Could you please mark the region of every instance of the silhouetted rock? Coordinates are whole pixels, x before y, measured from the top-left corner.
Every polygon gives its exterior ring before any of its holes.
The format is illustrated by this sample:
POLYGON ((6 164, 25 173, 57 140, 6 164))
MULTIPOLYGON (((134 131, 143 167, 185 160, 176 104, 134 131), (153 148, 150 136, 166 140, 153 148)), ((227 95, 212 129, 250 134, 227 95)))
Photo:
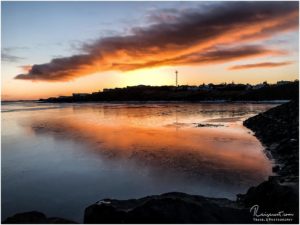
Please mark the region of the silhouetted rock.
POLYGON ((106 199, 98 202, 86 208, 84 218, 84 223, 247 223, 252 222, 252 220, 248 209, 241 209, 235 202, 225 199, 206 198, 201 196, 190 195, 182 193, 168 193, 160 195, 152 196, 139 199, 125 200, 118 200, 106 199))
POLYGON ((10 217, 1 222, 4 224, 72 224, 76 223, 76 222, 66 219, 57 217, 47 218, 46 215, 40 212, 36 211, 30 211, 32 212, 28 212, 20 213, 16 214, 10 217))
POLYGON ((239 195, 239 201, 247 207, 249 208, 255 205, 259 206, 261 212, 277 213, 282 211, 286 213, 290 213, 294 214, 292 223, 296 223, 299 219, 299 206, 298 208, 299 200, 298 202, 299 196, 299 189, 298 185, 294 184, 286 184, 288 183, 282 184, 280 183, 278 177, 270 177, 269 180, 262 183, 256 187, 250 188, 245 195, 239 195))
POLYGON ((298 182, 299 172, 299 103, 296 99, 287 103, 271 109, 266 112, 262 113, 250 118, 244 122, 244 125, 249 128, 255 132, 255 136, 260 139, 263 144, 266 148, 266 151, 270 152, 272 156, 280 166, 280 170, 278 167, 275 169, 277 174, 283 179, 290 182, 298 182))
POLYGON ((71 220, 66 219, 57 217, 49 217, 51 218, 47 218, 47 223, 50 224, 76 224, 78 223, 71 220))
POLYGON ((9 217, 1 223, 10 224, 22 224, 20 223, 29 224, 34 224, 45 223, 46 219, 46 217, 43 213, 35 211, 30 211, 32 212, 27 212, 15 214, 14 216, 9 217))
POLYGON ((268 151, 275 160, 278 165, 273 168, 273 172, 277 173, 277 176, 269 177, 269 180, 262 183, 256 187, 251 187, 245 195, 239 195, 239 202, 245 205, 245 207, 250 207, 254 205, 259 205, 260 209, 269 212, 278 212, 282 211, 294 214, 292 223, 297 223, 299 220, 299 139, 299 103, 296 99, 287 103, 274 108, 250 118, 244 122, 244 125, 251 129, 255 132, 255 136, 259 138, 268 151))
POLYGON ((221 127, 225 125, 221 124, 207 124, 199 123, 195 126, 198 127, 221 127))

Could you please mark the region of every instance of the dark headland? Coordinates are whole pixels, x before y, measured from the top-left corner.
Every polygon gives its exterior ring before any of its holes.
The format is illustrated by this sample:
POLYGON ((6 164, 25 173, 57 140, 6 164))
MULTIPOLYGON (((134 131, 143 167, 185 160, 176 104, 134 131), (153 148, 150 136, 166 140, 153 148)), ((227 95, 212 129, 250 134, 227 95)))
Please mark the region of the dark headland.
POLYGON ((122 88, 106 89, 98 92, 88 93, 75 93, 71 96, 65 96, 53 97, 46 99, 40 99, 41 102, 60 103, 71 102, 100 102, 129 101, 204 101, 261 101, 284 100, 291 99, 299 94, 299 81, 280 81, 275 84, 269 84, 266 82, 256 85, 227 83, 217 84, 204 84, 197 86, 179 85, 181 86, 148 86, 142 85, 134 86, 130 86, 122 88))
MULTIPOLYGON (((235 202, 224 198, 208 198, 203 196, 191 195, 183 193, 169 193, 153 196, 149 196, 139 199, 122 200, 104 199, 96 202, 85 209, 83 223, 291 223, 295 224, 299 222, 299 172, 298 168, 299 162, 299 109, 298 90, 289 102, 271 109, 263 113, 259 114, 244 121, 244 125, 252 130, 265 147, 265 151, 268 156, 275 160, 276 164, 272 170, 276 175, 272 176, 267 180, 255 187, 251 187, 245 194, 238 194, 235 202)), ((44 214, 37 212, 28 212, 17 214, 4 220, 3 223, 73 223, 71 221, 60 218, 47 218, 44 214)))

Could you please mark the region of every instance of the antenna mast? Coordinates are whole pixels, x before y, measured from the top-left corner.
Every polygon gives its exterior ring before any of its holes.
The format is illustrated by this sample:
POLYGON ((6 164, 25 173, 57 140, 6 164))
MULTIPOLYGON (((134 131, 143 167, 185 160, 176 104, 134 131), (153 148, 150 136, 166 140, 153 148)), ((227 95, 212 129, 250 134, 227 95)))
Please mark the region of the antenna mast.
POLYGON ((178 71, 176 69, 175 73, 176 75, 176 87, 178 87, 178 71))

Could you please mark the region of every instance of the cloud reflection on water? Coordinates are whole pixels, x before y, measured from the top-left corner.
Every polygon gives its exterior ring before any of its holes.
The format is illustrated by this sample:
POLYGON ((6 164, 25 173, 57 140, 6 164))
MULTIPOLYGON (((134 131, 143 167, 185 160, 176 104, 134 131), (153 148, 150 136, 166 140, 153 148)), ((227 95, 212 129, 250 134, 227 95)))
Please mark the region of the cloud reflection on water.
MULTIPOLYGON (((98 153, 100 157, 106 160, 119 160, 126 162, 139 168, 147 168, 155 176, 159 175, 176 174, 176 176, 192 179, 210 180, 225 183, 230 183, 241 186, 249 186, 260 182, 266 178, 271 172, 271 168, 270 163, 262 152, 262 146, 256 138, 249 134, 247 129, 239 125, 235 124, 223 127, 204 127, 198 128, 192 127, 187 123, 183 123, 179 130, 171 126, 158 125, 152 127, 133 124, 120 123, 116 120, 115 124, 111 121, 107 123, 98 122, 88 119, 88 115, 75 114, 72 116, 61 118, 53 118, 50 116, 46 118, 36 118, 31 121, 31 127, 35 134, 40 135, 50 135, 56 138, 60 138, 82 143, 86 145, 88 149, 98 153)), ((131 115, 138 117, 138 110, 131 115)), ((146 110, 142 107, 141 111, 146 110)), ((118 112, 124 116, 124 113, 118 112)), ((130 116, 130 112, 126 117, 130 116)))

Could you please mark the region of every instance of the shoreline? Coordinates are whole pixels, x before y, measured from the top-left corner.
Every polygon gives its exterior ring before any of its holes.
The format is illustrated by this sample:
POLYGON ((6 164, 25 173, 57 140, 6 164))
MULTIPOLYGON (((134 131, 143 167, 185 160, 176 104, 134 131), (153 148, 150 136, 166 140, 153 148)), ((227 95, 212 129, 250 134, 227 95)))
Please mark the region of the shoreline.
POLYGON ((297 151, 299 147, 299 103, 295 99, 289 102, 271 109, 266 112, 249 118, 243 122, 244 126, 253 131, 256 137, 262 144, 266 153, 266 156, 271 155, 271 159, 275 161, 275 165, 277 166, 281 165, 281 171, 279 167, 277 172, 273 171, 282 178, 286 178, 288 176, 295 176, 295 182, 299 182, 299 172, 296 170, 282 171, 286 170, 286 166, 287 161, 286 157, 287 153, 283 151, 280 147, 284 148, 289 151, 288 154, 297 154, 293 155, 294 161, 288 161, 298 167, 298 162, 299 152, 297 151), (288 111, 288 107, 294 111, 293 116, 288 111), (258 125, 264 121, 264 128, 258 125), (273 130, 270 128, 275 126, 277 129, 273 130), (287 117, 291 120, 286 123, 287 117), (275 119, 274 114, 278 114, 275 119), (286 109, 283 107, 284 105, 286 109), (293 122, 290 121, 294 120, 293 122))
MULTIPOLYGON (((243 122, 244 126, 251 130, 263 145, 266 157, 270 152, 275 163, 273 171, 277 176, 270 176, 268 180, 263 182, 255 187, 250 187, 246 193, 237 195, 237 200, 233 201, 222 198, 212 198, 196 195, 191 195, 183 193, 168 193, 136 199, 123 200, 105 199, 96 202, 85 209, 84 223, 245 223, 266 222, 268 221, 256 221, 249 209, 255 205, 259 205, 260 211, 264 212, 277 213, 278 211, 293 212, 294 216, 291 221, 272 221, 270 222, 289 223, 297 223, 299 219, 298 210, 298 183, 299 179, 294 166, 298 165, 297 158, 298 152, 294 152, 293 157, 288 157, 290 153, 281 152, 290 148, 290 146, 299 148, 299 141, 293 137, 299 133, 299 117, 294 117, 299 111, 299 102, 293 101, 287 103, 273 108, 265 112, 249 118, 243 122), (288 124, 294 121, 295 119, 295 124, 288 124), (288 129, 294 129, 289 133, 288 129), (288 201, 288 205, 283 203, 288 201), (195 217, 195 213, 200 215, 195 217)), ((28 212, 11 217, 3 221, 3 223, 23 223, 31 219, 29 222, 34 223, 31 218, 37 212, 28 212), (22 217, 23 221, 15 219, 22 217)), ((50 219, 44 216, 38 223, 50 223, 50 219)), ((62 219, 59 223, 68 223, 65 221, 62 219)))
POLYGON ((20 103, 31 103, 60 104, 95 104, 99 103, 101 104, 105 103, 114 104, 157 104, 161 103, 166 104, 171 103, 169 104, 180 103, 217 103, 215 104, 222 103, 243 103, 248 104, 246 103, 261 104, 283 104, 288 102, 291 100, 270 100, 250 101, 252 100, 246 101, 240 101, 220 100, 212 100, 200 101, 202 100, 196 101, 190 101, 186 100, 178 101, 168 101, 170 100, 162 101, 92 101, 72 102, 51 102, 36 100, 17 100, 15 101, 1 101, 1 104, 20 103))
MULTIPOLYGON (((148 223, 150 218, 161 218, 156 220, 150 220, 150 223, 255 223, 298 223, 299 219, 299 209, 298 174, 289 170, 291 162, 279 156, 287 153, 275 154, 271 157, 276 163, 280 162, 287 170, 283 169, 276 171, 277 165, 273 166, 273 172, 278 174, 270 177, 265 181, 254 187, 250 187, 244 194, 237 194, 237 201, 219 198, 209 198, 202 196, 189 195, 184 193, 167 193, 138 199, 124 200, 104 199, 86 208, 85 213, 84 223, 121 223, 123 220, 126 223, 148 223), (190 210, 201 215, 195 218, 193 214, 186 212, 182 215, 182 212, 168 211, 168 203, 178 207, 186 207, 190 210), (265 218, 262 215, 258 216, 251 211, 255 207, 264 214, 275 215, 265 218), (290 217, 281 218, 280 212, 286 212, 290 217), (134 205, 129 208, 122 209, 122 205, 129 205, 134 205), (108 208, 111 210, 109 214, 103 214, 108 208), (144 203, 139 203, 146 198, 150 198, 144 203), (120 210, 126 211, 126 213, 119 215, 120 210), (145 215, 139 215, 141 210, 145 215), (290 177, 294 178, 292 183, 290 177)), ((299 105, 295 100, 276 107, 265 112, 249 118, 243 124, 254 132, 254 134, 260 141, 265 148, 263 153, 276 152, 276 147, 274 147, 274 140, 267 142, 265 137, 261 136, 259 131, 264 129, 267 126, 270 131, 269 135, 273 135, 278 132, 275 141, 280 142, 286 138, 294 141, 289 135, 285 135, 286 131, 291 124, 289 120, 286 126, 284 126, 289 118, 295 120, 292 128, 297 137, 299 133, 299 117, 292 117, 299 114, 299 105), (265 118, 272 118, 271 121, 265 121, 265 118), (278 127, 283 129, 283 133, 278 127)), ((298 165, 297 159, 298 157, 299 138, 296 147, 297 153, 292 157, 294 165, 298 165)))

